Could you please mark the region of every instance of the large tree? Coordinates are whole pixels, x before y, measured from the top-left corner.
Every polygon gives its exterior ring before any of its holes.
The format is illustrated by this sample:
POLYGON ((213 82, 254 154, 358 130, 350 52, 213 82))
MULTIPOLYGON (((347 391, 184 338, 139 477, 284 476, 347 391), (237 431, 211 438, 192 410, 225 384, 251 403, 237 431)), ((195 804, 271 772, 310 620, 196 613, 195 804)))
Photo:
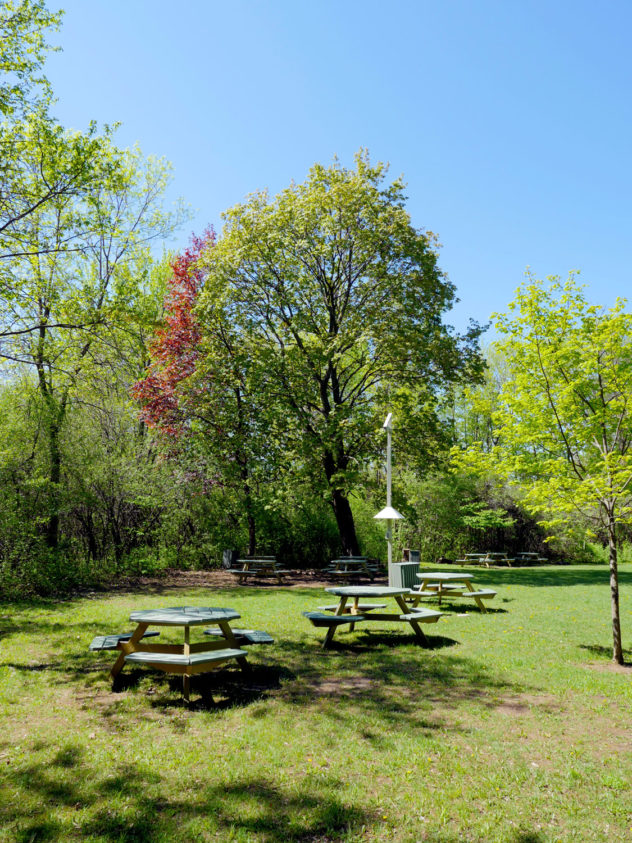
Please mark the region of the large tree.
POLYGON ((399 180, 385 184, 386 166, 372 163, 364 151, 356 156, 354 168, 314 165, 305 183, 293 184, 272 200, 264 191, 226 212, 224 232, 202 258, 207 276, 198 306, 200 330, 217 332, 219 324, 229 327, 232 339, 257 375, 255 380, 277 412, 269 437, 277 430, 293 440, 293 469, 307 472, 331 502, 345 552, 360 552, 348 495, 357 483, 364 465, 384 446, 380 431, 382 414, 398 400, 427 419, 433 418, 436 393, 449 382, 465 377, 478 366, 476 326, 462 338, 441 321, 455 300, 454 288, 437 266, 436 242, 431 234, 414 228, 405 207, 404 184, 399 180))
POLYGON ((532 278, 520 289, 507 314, 496 316, 496 326, 504 339, 498 343, 506 363, 505 377, 493 416, 494 435, 457 456, 457 463, 491 473, 523 488, 523 502, 534 513, 548 513, 543 523, 552 531, 556 525, 577 520, 599 526, 607 538, 609 553, 613 654, 614 661, 623 664, 619 608, 617 557, 619 539, 617 526, 632 522, 632 316, 620 300, 610 310, 590 305, 572 275, 566 283, 551 277, 549 285, 532 278))

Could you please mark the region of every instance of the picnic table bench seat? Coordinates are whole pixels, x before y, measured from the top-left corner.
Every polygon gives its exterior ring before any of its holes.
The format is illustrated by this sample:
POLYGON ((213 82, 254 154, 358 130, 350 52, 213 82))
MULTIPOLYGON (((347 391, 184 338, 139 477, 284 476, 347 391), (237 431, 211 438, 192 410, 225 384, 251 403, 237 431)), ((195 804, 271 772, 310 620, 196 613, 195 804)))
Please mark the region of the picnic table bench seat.
POLYGON ((408 602, 420 597, 436 597, 438 592, 434 591, 426 590, 417 589, 419 590, 412 589, 410 595, 405 597, 405 600, 408 602))
POLYGON ((400 620, 405 621, 413 620, 419 622, 426 622, 433 623, 438 621, 439 617, 441 617, 443 613, 442 612, 425 609, 411 609, 409 613, 400 615, 400 620))
MULTIPOLYGON (((365 603, 355 607, 357 611, 361 612, 384 608, 388 605, 384 603, 365 603)), ((338 604, 332 604, 324 606, 319 606, 317 607, 320 611, 325 612, 335 612, 338 608, 338 604)))
MULTIPOLYGON (((232 631, 238 644, 244 646, 248 644, 263 644, 274 643, 274 639, 267 632, 249 629, 243 629, 233 628, 232 631)), ((218 628, 210 628, 203 631, 205 635, 220 636, 224 633, 218 628)))
POLYGON ((315 627, 332 627, 347 624, 353 624, 357 622, 363 621, 371 616, 358 615, 347 613, 340 615, 327 614, 323 612, 312 612, 302 612, 303 616, 310 620, 315 627))
MULTIPOLYGON (((133 633, 114 634, 95 637, 89 645, 90 651, 113 650, 118 649, 120 642, 129 640, 133 633)), ((160 634, 157 630, 143 633, 142 638, 154 637, 160 634)))
POLYGON ((188 655, 173 653, 161 653, 142 651, 135 651, 125 655, 125 662, 135 664, 146 664, 167 672, 193 674, 203 672, 211 665, 218 664, 233 659, 247 656, 247 652, 241 649, 228 648, 205 652, 192 653, 188 655))
POLYGON ((477 590, 471 591, 464 590, 460 596, 471 597, 473 598, 478 597, 482 597, 491 599, 497 595, 497 591, 490 589, 481 589, 477 590))

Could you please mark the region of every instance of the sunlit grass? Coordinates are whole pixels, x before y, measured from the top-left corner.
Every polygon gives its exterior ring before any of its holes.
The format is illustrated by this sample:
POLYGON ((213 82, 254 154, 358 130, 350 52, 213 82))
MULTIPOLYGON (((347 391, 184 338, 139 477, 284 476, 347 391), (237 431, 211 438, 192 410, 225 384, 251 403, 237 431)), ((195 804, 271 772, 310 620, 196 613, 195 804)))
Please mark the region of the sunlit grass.
MULTIPOLYGON (((498 595, 485 616, 463 600, 453 602, 437 625, 424 627, 433 645, 427 651, 416 646, 403 626, 375 625, 337 634, 338 646, 327 652, 320 647, 323 631, 312 628, 300 613, 323 602, 323 590, 244 587, 98 595, 67 601, 0 605, 0 786, 0 841, 78 840, 85 841, 380 841, 606 841, 632 838, 632 741, 630 737, 632 672, 610 670, 611 627, 607 570, 601 566, 476 571, 476 584, 497 587, 498 595), (128 614, 135 609, 184 604, 237 608, 245 625, 271 632, 276 644, 251 648, 252 678, 244 678, 234 667, 192 686, 193 708, 182 705, 178 679, 147 670, 134 671, 124 690, 113 692, 107 672, 116 654, 87 651, 93 635, 130 629, 128 614), (195 701, 206 687, 214 693, 215 708, 195 701)), ((629 647, 632 622, 632 566, 620 571, 624 645, 629 647)))

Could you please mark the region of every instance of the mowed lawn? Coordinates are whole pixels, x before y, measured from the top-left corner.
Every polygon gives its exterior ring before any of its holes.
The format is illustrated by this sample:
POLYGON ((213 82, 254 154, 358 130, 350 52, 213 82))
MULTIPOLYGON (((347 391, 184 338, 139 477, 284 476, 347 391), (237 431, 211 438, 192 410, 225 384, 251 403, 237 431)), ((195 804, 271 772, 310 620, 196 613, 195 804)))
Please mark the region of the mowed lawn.
MULTIPOLYGON (((322 651, 323 630, 313 628, 300 612, 329 601, 321 588, 236 587, 99 594, 67 600, 0 605, 0 842, 9 841, 269 841, 615 841, 632 839, 632 669, 612 669, 608 571, 602 566, 476 570, 476 584, 499 590, 486 615, 467 601, 455 601, 438 624, 425 626, 432 648, 418 648, 404 625, 367 625, 339 633, 335 649, 322 651), (127 616, 133 609, 183 605, 232 607, 241 613, 243 625, 269 631, 277 643, 249 649, 254 674, 245 678, 235 666, 192 682, 192 708, 182 705, 179 679, 146 669, 126 670, 123 690, 114 691, 107 675, 116 654, 87 651, 94 635, 131 629, 127 616), (217 705, 198 702, 200 689, 212 691, 217 705)), ((626 658, 632 661, 632 565, 621 569, 621 604, 626 658)))

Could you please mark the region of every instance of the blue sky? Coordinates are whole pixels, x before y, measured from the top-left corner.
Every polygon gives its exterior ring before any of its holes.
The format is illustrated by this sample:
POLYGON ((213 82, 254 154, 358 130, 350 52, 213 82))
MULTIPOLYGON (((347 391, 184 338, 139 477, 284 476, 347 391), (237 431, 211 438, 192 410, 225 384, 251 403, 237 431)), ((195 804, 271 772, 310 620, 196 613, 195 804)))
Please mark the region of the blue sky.
POLYGON ((166 157, 174 166, 173 196, 181 196, 196 210, 193 220, 171 245, 177 248, 210 223, 221 231, 221 212, 257 189, 282 190, 291 180, 302 181, 314 161, 329 162, 335 154, 346 165, 361 146, 369 149, 372 159, 390 162, 390 175, 404 175, 413 224, 437 233, 442 244, 440 265, 455 285, 461 301, 446 320, 462 330, 470 317, 485 323, 492 311, 505 309, 529 266, 538 277, 580 270, 591 300, 604 306, 627 294, 632 260, 632 99, 631 2, 610 0, 597 4, 583 0, 448 0, 442 2, 350 0, 186 0, 178 4, 162 0, 67 0, 62 31, 50 39, 64 49, 49 58, 47 73, 59 100, 55 113, 68 128, 85 128, 92 118, 101 124, 119 122, 118 145, 139 143, 144 152, 166 157))

